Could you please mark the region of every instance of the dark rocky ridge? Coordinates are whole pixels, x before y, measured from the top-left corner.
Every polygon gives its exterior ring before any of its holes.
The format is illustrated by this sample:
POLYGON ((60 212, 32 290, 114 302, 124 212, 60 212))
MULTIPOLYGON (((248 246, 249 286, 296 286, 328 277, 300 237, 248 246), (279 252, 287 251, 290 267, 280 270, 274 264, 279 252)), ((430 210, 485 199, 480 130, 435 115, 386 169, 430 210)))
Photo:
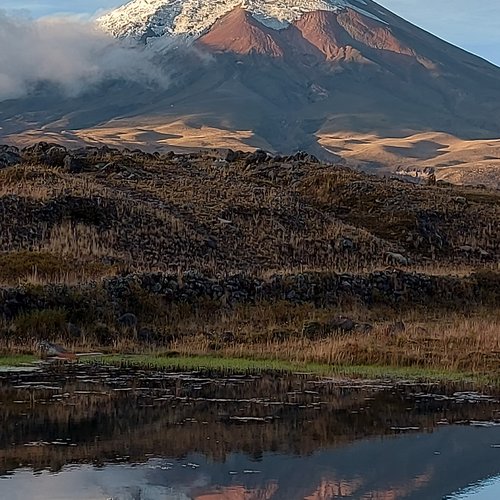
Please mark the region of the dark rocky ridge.
POLYGON ((61 307, 70 311, 81 311, 84 307, 98 314, 96 319, 105 319, 111 309, 118 317, 130 311, 139 312, 140 304, 134 305, 135 296, 141 291, 156 296, 169 303, 196 304, 203 300, 214 301, 225 307, 248 303, 287 301, 294 304, 309 303, 322 307, 354 301, 367 306, 390 305, 397 309, 415 308, 420 306, 445 309, 450 306, 469 308, 480 306, 496 306, 500 304, 500 276, 495 274, 477 273, 464 279, 456 276, 431 276, 394 269, 361 276, 349 274, 307 273, 288 275, 274 275, 265 280, 246 275, 233 275, 225 277, 212 277, 193 271, 188 271, 180 275, 163 273, 147 274, 132 274, 105 279, 101 282, 94 281, 76 286, 66 285, 47 285, 42 292, 29 286, 0 288, 0 296, 4 317, 11 319, 18 315, 31 310, 55 309, 61 307))

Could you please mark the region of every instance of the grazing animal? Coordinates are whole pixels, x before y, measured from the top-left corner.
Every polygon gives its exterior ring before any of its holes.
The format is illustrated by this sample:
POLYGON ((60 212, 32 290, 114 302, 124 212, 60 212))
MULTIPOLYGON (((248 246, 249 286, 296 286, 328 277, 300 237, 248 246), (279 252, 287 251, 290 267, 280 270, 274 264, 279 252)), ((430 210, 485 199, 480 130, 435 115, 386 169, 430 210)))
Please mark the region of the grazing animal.
POLYGON ((122 327, 127 328, 135 329, 136 328, 138 324, 138 320, 137 316, 131 313, 128 313, 124 314, 118 318, 118 322, 122 327))

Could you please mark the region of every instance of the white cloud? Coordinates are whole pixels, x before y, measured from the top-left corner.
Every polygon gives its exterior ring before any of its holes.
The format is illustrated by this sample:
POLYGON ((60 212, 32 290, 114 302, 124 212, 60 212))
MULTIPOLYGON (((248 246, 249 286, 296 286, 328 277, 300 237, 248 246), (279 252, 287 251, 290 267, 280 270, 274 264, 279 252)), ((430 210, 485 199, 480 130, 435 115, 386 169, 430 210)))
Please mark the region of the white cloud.
POLYGON ((168 80, 167 74, 154 61, 155 53, 114 39, 95 28, 92 23, 82 21, 75 17, 51 17, 32 21, 25 18, 10 16, 0 10, 0 100, 19 97, 29 93, 38 82, 48 82, 59 86, 66 94, 74 95, 108 79, 122 79, 154 85, 165 85, 168 80))
POLYGON ((115 8, 127 2, 124 0, 36 0, 1 0, 1 8, 9 10, 26 10, 36 17, 64 12, 83 13, 89 15, 102 10, 115 8))

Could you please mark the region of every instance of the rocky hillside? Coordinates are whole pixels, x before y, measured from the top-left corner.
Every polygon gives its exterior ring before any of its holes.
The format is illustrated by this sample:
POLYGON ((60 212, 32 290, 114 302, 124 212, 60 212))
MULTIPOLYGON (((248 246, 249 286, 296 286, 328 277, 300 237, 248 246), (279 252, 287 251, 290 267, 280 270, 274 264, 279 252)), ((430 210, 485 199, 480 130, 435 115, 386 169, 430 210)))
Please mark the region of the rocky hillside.
MULTIPOLYGON (((312 270, 361 273, 387 267, 447 269, 498 265, 500 250, 500 193, 482 188, 462 188, 439 182, 435 185, 417 185, 390 178, 379 178, 323 163, 304 153, 288 157, 271 156, 263 152, 247 153, 229 151, 200 154, 149 154, 138 151, 120 151, 107 148, 87 148, 71 151, 54 144, 41 143, 21 150, 4 146, 0 157, 3 167, 0 171, 0 251, 4 253, 40 251, 72 263, 89 264, 89 273, 96 268, 137 271, 183 271, 191 269, 217 274, 243 271, 257 273, 312 270)), ((10 272, 3 269, 4 280, 10 272)))
MULTIPOLYGON (((184 334, 196 344, 199 332, 209 349, 236 342, 280 341, 302 335, 313 341, 340 330, 364 335, 376 325, 381 332, 402 332, 407 327, 386 322, 403 317, 414 323, 417 314, 426 327, 435 315, 449 319, 449 313, 472 314, 499 309, 500 192, 479 188, 464 188, 429 179, 427 185, 371 176, 321 162, 305 152, 286 157, 226 150, 195 154, 154 154, 103 147, 69 150, 57 144, 39 143, 21 150, 6 146, 0 147, 0 349, 29 346, 33 339, 46 338, 113 346, 125 341, 170 342, 184 334)), ((491 343, 482 347, 481 363, 491 363, 491 343)), ((495 318, 473 328, 494 331, 499 321, 495 318)), ((415 335, 428 335, 416 324, 415 335)), ((365 362, 379 362, 370 355, 365 362)))

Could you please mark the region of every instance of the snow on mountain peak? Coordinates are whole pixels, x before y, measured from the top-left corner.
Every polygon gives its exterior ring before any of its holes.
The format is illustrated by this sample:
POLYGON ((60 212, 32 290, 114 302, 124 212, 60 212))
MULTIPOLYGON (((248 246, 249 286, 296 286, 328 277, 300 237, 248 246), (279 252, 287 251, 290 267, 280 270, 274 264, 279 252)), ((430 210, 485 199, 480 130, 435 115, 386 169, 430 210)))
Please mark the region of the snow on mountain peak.
POLYGON ((213 25, 216 21, 236 8, 241 7, 248 11, 260 22, 273 29, 282 29, 301 17, 304 13, 318 11, 329 11, 338 12, 349 7, 377 20, 385 22, 359 6, 365 4, 365 0, 358 0, 354 3, 350 0, 133 0, 128 3, 98 19, 98 24, 106 31, 118 37, 129 37, 140 38, 147 36, 180 35, 199 36, 213 25))

